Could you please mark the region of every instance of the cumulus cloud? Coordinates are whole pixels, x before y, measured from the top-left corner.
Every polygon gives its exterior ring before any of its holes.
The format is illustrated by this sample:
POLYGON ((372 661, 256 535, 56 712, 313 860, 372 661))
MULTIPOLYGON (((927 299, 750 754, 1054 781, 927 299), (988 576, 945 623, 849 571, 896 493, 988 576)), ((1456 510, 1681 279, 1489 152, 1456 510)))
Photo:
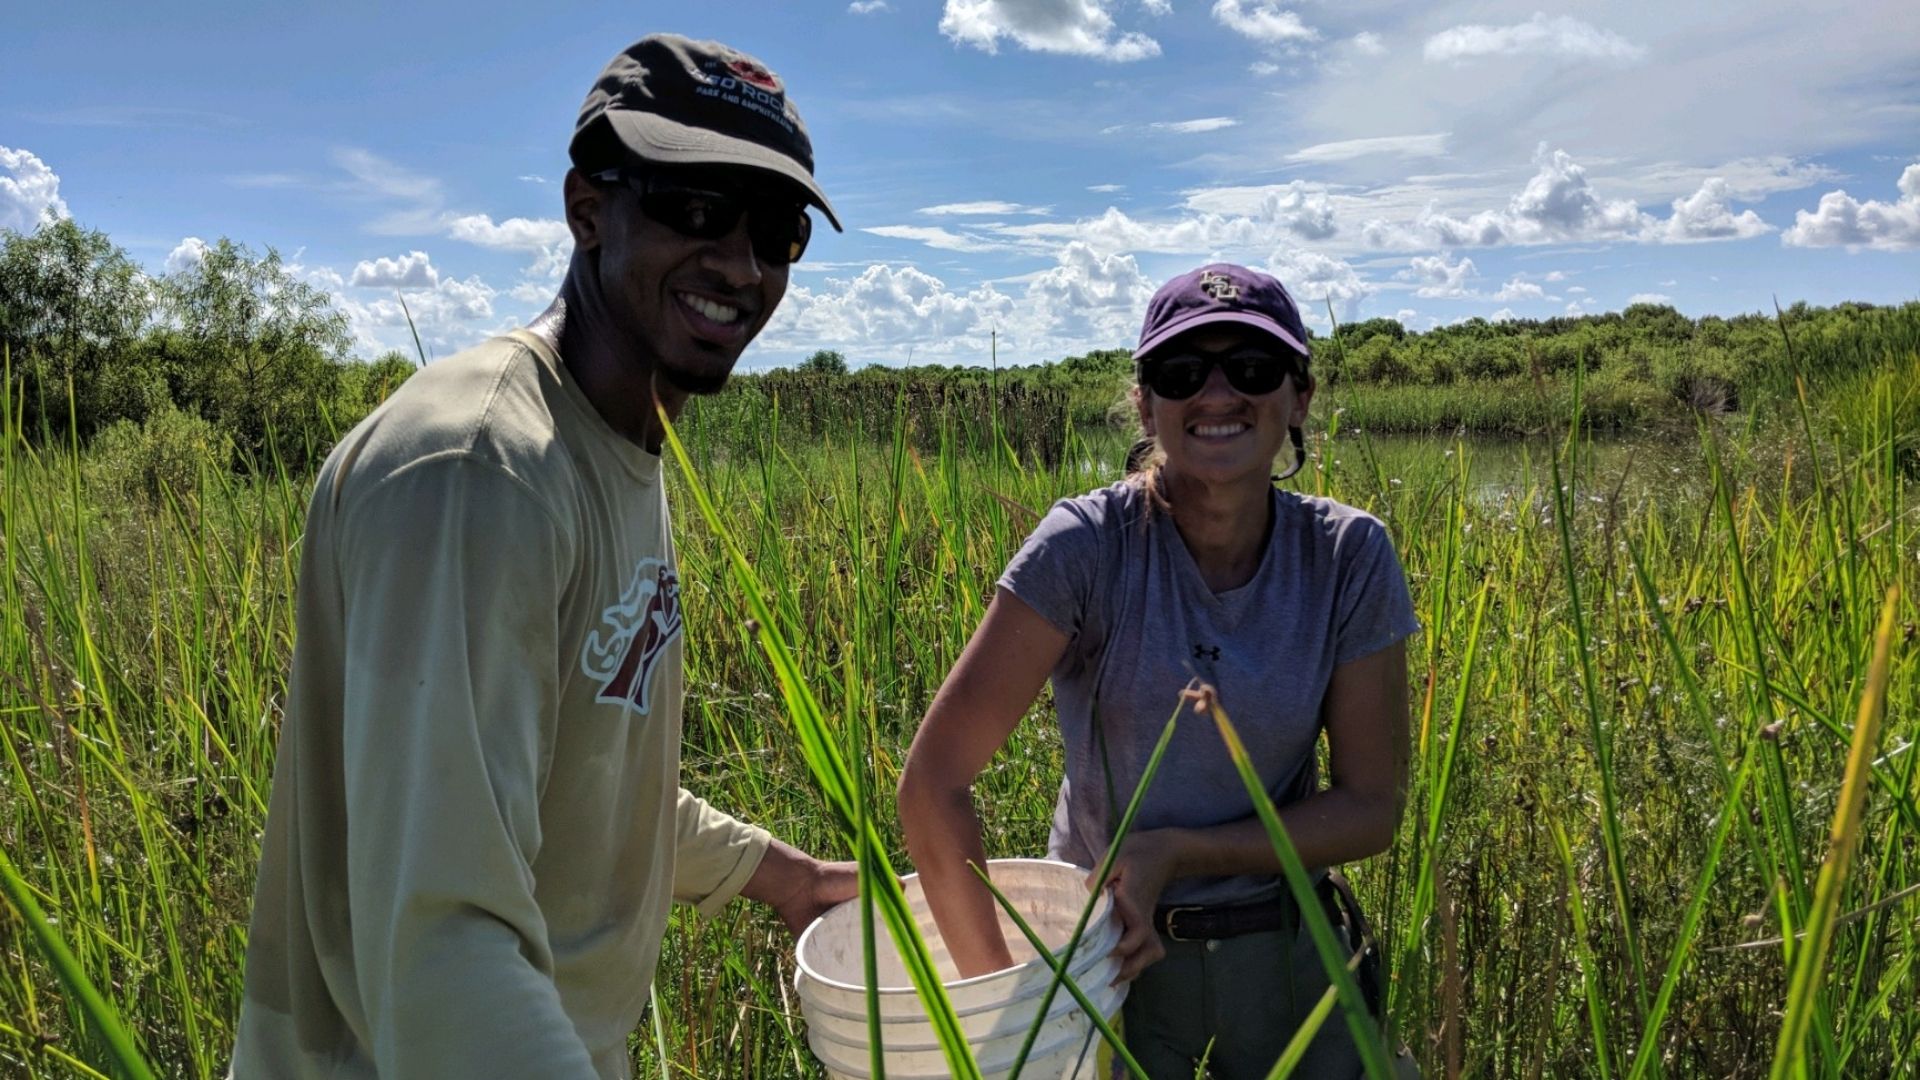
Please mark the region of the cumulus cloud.
POLYGON ((1142 0, 1142 6, 1151 14, 1159 16, 1170 14, 1172 10, 1171 0, 1142 0))
POLYGON ((1640 211, 1633 200, 1603 200, 1595 193, 1584 168, 1563 150, 1549 150, 1543 143, 1535 155, 1537 171, 1521 191, 1510 198, 1506 209, 1481 211, 1463 218, 1429 208, 1410 223, 1394 223, 1378 219, 1368 222, 1362 233, 1371 245, 1390 248, 1459 247, 1636 238, 1653 226, 1653 219, 1640 211))
POLYGON ((1474 296, 1468 282, 1479 274, 1471 259, 1463 257, 1456 263, 1450 262, 1445 252, 1434 256, 1416 257, 1410 260, 1408 268, 1395 274, 1396 279, 1417 282, 1416 295, 1425 298, 1462 299, 1474 296))
POLYGON ((1426 61, 1459 63, 1487 57, 1532 55, 1560 59, 1580 59, 1627 63, 1644 59, 1647 50, 1616 34, 1567 16, 1550 17, 1538 12, 1526 22, 1502 26, 1475 24, 1454 27, 1431 36, 1423 46, 1426 61))
POLYGON ((565 223, 557 219, 535 219, 516 217, 495 222, 486 214, 450 215, 444 220, 445 234, 450 238, 490 249, 537 253, 553 246, 571 243, 571 235, 565 223))
POLYGON ((1672 216, 1655 230, 1654 236, 1665 242, 1674 243, 1748 238, 1774 231, 1751 208, 1735 216, 1730 207, 1730 190, 1726 180, 1716 177, 1707 179, 1694 194, 1672 201, 1672 216))
POLYGON ((201 262, 209 247, 201 238, 193 236, 184 237, 169 253, 164 263, 164 268, 167 273, 178 273, 196 266, 201 262))
POLYGON ((1266 269, 1285 284, 1301 306, 1303 318, 1317 326, 1328 325, 1321 315, 1330 301, 1342 319, 1352 319, 1360 302, 1378 290, 1361 277, 1355 268, 1340 258, 1298 248, 1276 250, 1268 259, 1266 269))
POLYGON ((761 340, 776 349, 786 342, 796 348, 827 346, 852 348, 926 346, 937 355, 951 355, 955 350, 975 346, 996 320, 1004 320, 1014 301, 986 283, 966 293, 950 289, 944 281, 912 266, 896 268, 876 263, 852 279, 829 278, 822 287, 791 286, 783 304, 777 309, 761 340))
POLYGON ((891 10, 889 3, 885 0, 853 0, 847 9, 850 14, 859 15, 866 15, 884 12, 891 10))
POLYGON ((1152 38, 1139 32, 1118 32, 1109 10, 1112 0, 947 0, 939 25, 940 32, 956 43, 970 45, 993 55, 1003 37, 1030 51, 1083 56, 1114 62, 1136 61, 1160 55, 1160 45, 1152 38))
POLYGON ((1013 296, 988 283, 963 291, 916 267, 872 265, 851 279, 830 279, 821 287, 794 286, 763 337, 772 348, 810 349, 823 346, 904 354, 910 347, 919 360, 984 362, 988 331, 997 331, 1001 356, 1026 361, 1053 359, 1094 347, 1123 346, 1131 341, 1155 284, 1143 274, 1133 256, 1101 252, 1084 243, 1069 243, 1055 253, 1054 265, 1026 278, 1024 292, 1013 296))
POLYGON ((1000 222, 976 227, 980 235, 955 238, 941 230, 926 230, 911 226, 887 227, 887 234, 952 248, 954 241, 1053 255, 1063 245, 1077 240, 1102 253, 1156 253, 1194 255, 1233 253, 1243 258, 1294 241, 1325 241, 1339 232, 1334 205, 1325 188, 1296 182, 1243 190, 1231 213, 1218 212, 1205 205, 1216 197, 1215 189, 1189 192, 1186 215, 1162 220, 1139 219, 1111 205, 1097 217, 1018 224, 1000 222))
POLYGON ((1503 302, 1521 300, 1542 300, 1547 298, 1545 291, 1540 285, 1525 281, 1516 276, 1510 279, 1497 291, 1491 295, 1490 299, 1503 302))
POLYGON ((349 284, 358 287, 419 288, 431 288, 439 283, 440 277, 426 252, 415 250, 396 258, 383 257, 359 262, 351 273, 349 284))
POLYGON ((1050 212, 1049 208, 1023 205, 1001 200, 981 200, 941 204, 919 208, 918 213, 937 216, 954 215, 1020 215, 1043 216, 1050 212))
POLYGON ((1248 69, 1250 73, 1256 76, 1263 77, 1274 75, 1282 70, 1280 65, 1271 61, 1259 60, 1249 64, 1248 69))
POLYGON ((1387 50, 1381 38, 1373 32, 1360 32, 1349 41, 1354 51, 1363 56, 1376 57, 1385 54, 1387 50))
POLYGON ((1890 251, 1920 249, 1920 161, 1905 167, 1897 184, 1899 198, 1892 203, 1875 200, 1858 201, 1842 190, 1831 191, 1822 196, 1815 212, 1797 211, 1794 225, 1783 234, 1783 242, 1791 246, 1812 247, 1843 246, 1850 250, 1868 249, 1890 251))
POLYGON ((1628 300, 1628 305, 1644 304, 1667 305, 1671 304, 1672 298, 1666 294, 1649 292, 1633 293, 1628 300))
POLYGON ((1318 31, 1305 25, 1297 14, 1286 10, 1275 0, 1217 0, 1212 9, 1213 18, 1222 25, 1251 40, 1268 45, 1290 45, 1316 41, 1320 36, 1318 31))
POLYGON ((62 218, 70 216, 68 207, 59 195, 60 177, 31 151, 0 146, 0 228, 31 234, 46 218, 62 218))

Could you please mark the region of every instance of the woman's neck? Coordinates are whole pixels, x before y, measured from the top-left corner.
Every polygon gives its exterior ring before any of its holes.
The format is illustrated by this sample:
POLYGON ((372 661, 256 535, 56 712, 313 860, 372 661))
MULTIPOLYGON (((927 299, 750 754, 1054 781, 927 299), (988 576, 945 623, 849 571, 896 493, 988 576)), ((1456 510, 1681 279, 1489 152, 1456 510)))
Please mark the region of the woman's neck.
POLYGON ((1163 465, 1159 479, 1170 505, 1174 524, 1208 588, 1217 594, 1245 585, 1256 573, 1264 554, 1272 516, 1272 487, 1266 476, 1223 484, 1208 484, 1168 472, 1163 465))

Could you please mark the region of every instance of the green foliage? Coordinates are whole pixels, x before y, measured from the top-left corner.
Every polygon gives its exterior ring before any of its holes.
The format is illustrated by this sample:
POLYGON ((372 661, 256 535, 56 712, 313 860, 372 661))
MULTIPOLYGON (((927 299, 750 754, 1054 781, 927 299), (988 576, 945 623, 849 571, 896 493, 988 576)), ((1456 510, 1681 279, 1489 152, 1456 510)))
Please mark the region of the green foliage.
POLYGON ((323 405, 334 397, 351 340, 346 321, 325 291, 292 277, 273 248, 260 258, 247 248, 223 237, 192 265, 165 279, 164 306, 171 325, 162 345, 181 401, 232 434, 243 451, 303 460, 314 441, 328 443, 323 405))
POLYGON ((125 253, 99 231, 84 229, 68 218, 54 218, 30 234, 0 231, 0 341, 10 349, 27 404, 26 418, 32 430, 54 437, 67 433, 70 415, 74 434, 83 439, 114 419, 143 416, 158 401, 158 385, 149 372, 128 365, 134 340, 149 320, 152 302, 152 284, 125 253))
POLYGON ((843 354, 834 350, 822 349, 816 351, 798 365, 797 371, 807 374, 828 375, 844 375, 848 373, 848 365, 843 354))
POLYGON ((99 433, 89 448, 87 463, 95 488, 123 500, 143 499, 158 502, 196 489, 202 469, 225 470, 233 460, 231 446, 219 426, 166 402, 141 421, 120 419, 99 433))

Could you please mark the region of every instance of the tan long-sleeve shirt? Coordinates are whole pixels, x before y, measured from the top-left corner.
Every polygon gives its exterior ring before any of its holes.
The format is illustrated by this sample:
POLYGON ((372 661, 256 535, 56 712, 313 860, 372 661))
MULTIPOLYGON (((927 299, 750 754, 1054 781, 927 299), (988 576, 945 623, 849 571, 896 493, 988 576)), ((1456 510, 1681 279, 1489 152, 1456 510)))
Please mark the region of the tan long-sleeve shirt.
POLYGON ((736 894, 757 867, 769 837, 714 810, 678 786, 683 680, 680 593, 658 458, 619 436, 600 417, 544 340, 520 331, 425 368, 337 446, 321 473, 310 509, 298 585, 296 646, 252 918, 235 1078, 626 1077, 626 1038, 642 1015, 672 901, 712 911, 736 894))

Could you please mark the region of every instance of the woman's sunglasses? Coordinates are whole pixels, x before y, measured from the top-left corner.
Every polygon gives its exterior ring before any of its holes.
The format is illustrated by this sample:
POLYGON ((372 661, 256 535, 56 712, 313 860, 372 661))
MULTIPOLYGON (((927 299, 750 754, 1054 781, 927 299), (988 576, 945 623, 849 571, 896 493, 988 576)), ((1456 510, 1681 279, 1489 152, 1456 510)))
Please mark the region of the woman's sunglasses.
POLYGON ((787 265, 797 261, 805 251, 811 235, 811 222, 804 205, 765 191, 725 191, 684 183, 654 174, 625 169, 613 169, 591 174, 591 179, 604 183, 623 183, 637 193, 642 211, 647 217, 687 237, 713 241, 730 234, 744 214, 752 249, 757 259, 770 264, 787 265))
POLYGON ((1240 346, 1230 351, 1204 352, 1188 347, 1173 353, 1147 359, 1140 365, 1140 382, 1157 396, 1170 400, 1182 400, 1196 395, 1205 384, 1214 366, 1219 365, 1232 389, 1246 395, 1263 395, 1277 390, 1298 365, 1296 359, 1267 350, 1240 346))

